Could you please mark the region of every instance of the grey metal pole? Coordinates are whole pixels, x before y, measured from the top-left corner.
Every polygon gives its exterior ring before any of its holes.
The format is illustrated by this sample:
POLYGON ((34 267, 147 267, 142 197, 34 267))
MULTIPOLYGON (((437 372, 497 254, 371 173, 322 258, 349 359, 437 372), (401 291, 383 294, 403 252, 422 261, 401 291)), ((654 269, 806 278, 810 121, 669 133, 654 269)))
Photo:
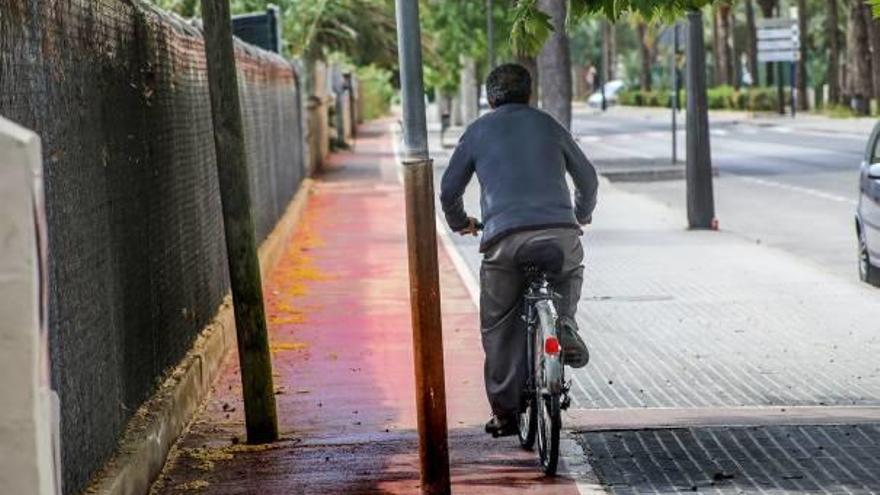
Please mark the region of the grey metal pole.
POLYGON ((493 0, 486 0, 487 6, 487 34, 488 68, 490 72, 495 66, 495 57, 494 34, 493 5, 493 0))
POLYGON ((717 227, 715 219, 707 100, 703 22, 701 10, 689 10, 687 14, 688 22, 687 71, 687 147, 686 168, 687 190, 687 210, 689 227, 693 229, 709 229, 717 227))
POLYGON ((678 44, 679 30, 679 26, 676 21, 673 31, 674 38, 672 46, 671 64, 672 92, 671 100, 672 116, 672 164, 678 163, 677 150, 677 123, 678 101, 678 94, 679 90, 678 85, 677 58, 679 48, 678 44))
POLYGON ((442 335, 432 163, 428 153, 425 109, 423 85, 418 0, 396 0, 396 11, 400 73, 402 93, 404 153, 403 159, 412 322, 416 387, 416 399, 419 440, 421 490, 424 495, 447 495, 451 493, 450 483, 442 335))

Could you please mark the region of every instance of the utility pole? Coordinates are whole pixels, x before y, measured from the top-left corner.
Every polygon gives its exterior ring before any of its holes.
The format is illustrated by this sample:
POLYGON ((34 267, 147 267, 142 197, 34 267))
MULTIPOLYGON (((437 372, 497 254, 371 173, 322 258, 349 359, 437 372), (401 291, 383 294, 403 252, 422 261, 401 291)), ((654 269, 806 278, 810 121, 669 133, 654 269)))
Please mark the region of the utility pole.
POLYGON ((432 165, 428 150, 422 71, 421 44, 419 18, 419 2, 415 0, 396 0, 396 14, 403 117, 403 166, 405 193, 411 308, 412 317, 421 486, 422 495, 447 495, 451 493, 450 482, 440 299, 432 165))
POLYGON ((487 8, 487 30, 488 64, 488 71, 491 71, 495 66, 495 57, 494 34, 493 4, 493 0, 486 0, 487 8))
POLYGON ((239 97, 228 0, 201 0, 204 28, 204 35, 219 184, 224 222, 226 245, 244 399, 247 439, 252 444, 274 442, 278 437, 278 432, 271 364, 259 266, 249 192, 243 127, 239 97))
POLYGON ((714 207, 707 99, 703 24, 701 11, 695 9, 687 11, 688 27, 687 64, 687 132, 686 139, 687 149, 686 164, 688 224, 691 229, 717 229, 714 207))

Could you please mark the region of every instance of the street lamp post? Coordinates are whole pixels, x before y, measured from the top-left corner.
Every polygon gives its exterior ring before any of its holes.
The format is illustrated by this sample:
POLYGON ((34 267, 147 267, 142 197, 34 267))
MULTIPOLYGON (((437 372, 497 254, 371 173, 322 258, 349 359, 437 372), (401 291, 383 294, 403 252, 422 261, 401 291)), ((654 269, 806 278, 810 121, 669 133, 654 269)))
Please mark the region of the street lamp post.
POLYGON ((412 318, 421 483, 423 495, 447 495, 451 493, 450 485, 441 316, 433 183, 433 169, 428 150, 422 68, 419 16, 419 2, 415 0, 396 0, 396 13, 403 116, 403 166, 405 193, 411 308, 412 318))
POLYGON ((687 129, 686 142, 687 146, 686 167, 687 211, 689 227, 693 229, 710 229, 718 227, 715 220, 712 173, 705 70, 704 32, 701 11, 696 9, 687 11, 688 27, 687 64, 687 129))

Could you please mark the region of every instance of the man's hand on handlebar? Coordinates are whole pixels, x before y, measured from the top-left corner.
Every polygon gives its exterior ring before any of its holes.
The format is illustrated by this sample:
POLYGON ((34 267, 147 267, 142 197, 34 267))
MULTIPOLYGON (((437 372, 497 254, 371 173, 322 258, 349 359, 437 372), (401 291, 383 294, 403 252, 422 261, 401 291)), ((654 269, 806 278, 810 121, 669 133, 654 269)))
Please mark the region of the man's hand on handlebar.
POLYGON ((464 228, 459 230, 457 233, 463 236, 470 235, 477 236, 480 230, 482 230, 483 226, 481 222, 475 218, 471 217, 468 217, 468 225, 464 228))

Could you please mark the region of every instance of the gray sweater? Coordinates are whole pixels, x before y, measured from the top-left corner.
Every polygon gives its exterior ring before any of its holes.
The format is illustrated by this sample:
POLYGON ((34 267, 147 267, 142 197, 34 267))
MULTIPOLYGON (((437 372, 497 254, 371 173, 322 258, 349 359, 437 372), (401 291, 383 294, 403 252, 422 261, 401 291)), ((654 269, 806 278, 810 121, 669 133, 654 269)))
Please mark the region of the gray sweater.
POLYGON ((453 154, 442 178, 440 200, 449 226, 454 232, 463 229, 469 223, 462 199, 465 188, 475 172, 481 186, 481 207, 484 232, 480 249, 484 251, 506 235, 514 232, 556 227, 576 227, 590 221, 595 204, 598 184, 595 170, 567 130, 548 114, 524 104, 506 104, 479 118, 467 128, 453 154), (573 207, 565 172, 571 175, 576 189, 573 207))

